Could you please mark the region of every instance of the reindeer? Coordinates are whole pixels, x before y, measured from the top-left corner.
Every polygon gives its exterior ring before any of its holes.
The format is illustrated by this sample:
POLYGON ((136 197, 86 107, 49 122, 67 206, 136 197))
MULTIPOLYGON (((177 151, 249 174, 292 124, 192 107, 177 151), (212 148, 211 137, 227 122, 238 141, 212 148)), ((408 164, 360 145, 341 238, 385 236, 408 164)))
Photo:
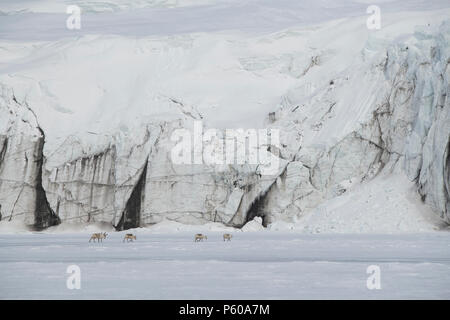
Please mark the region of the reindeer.
POLYGON ((127 233, 124 238, 123 241, 124 243, 126 239, 128 243, 130 241, 136 240, 136 235, 130 234, 127 233))
POLYGON ((195 237, 194 241, 196 242, 200 241, 207 240, 207 236, 202 234, 196 234, 195 237))
POLYGON ((223 235, 223 241, 231 241, 232 235, 228 233, 224 234, 223 235))
POLYGON ((103 242, 101 241, 107 237, 107 233, 105 232, 103 233, 96 233, 92 234, 91 238, 90 238, 89 242, 91 242, 91 240, 94 240, 94 243, 97 238, 97 242, 103 242))

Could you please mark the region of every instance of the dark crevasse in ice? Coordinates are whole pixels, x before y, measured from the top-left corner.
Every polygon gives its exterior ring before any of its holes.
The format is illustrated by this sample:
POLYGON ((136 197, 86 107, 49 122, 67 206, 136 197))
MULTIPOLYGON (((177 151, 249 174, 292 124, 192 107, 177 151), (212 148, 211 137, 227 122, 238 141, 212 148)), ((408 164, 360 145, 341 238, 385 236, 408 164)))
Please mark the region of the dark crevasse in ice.
POLYGON ((115 228, 120 231, 141 226, 141 207, 144 202, 145 190, 145 185, 147 170, 148 160, 146 160, 144 167, 142 170, 141 175, 128 200, 119 222, 115 228))
MULTIPOLYGON (((446 206, 445 210, 447 213, 450 207, 450 137, 449 140, 447 144, 446 151, 443 156, 446 157, 444 164, 444 188, 445 192, 444 192, 446 199, 446 206)), ((447 222, 449 222, 450 224, 450 220, 449 218, 447 222)))
POLYGON ((44 229, 51 226, 59 224, 61 222, 59 218, 51 208, 48 202, 47 198, 46 193, 42 185, 42 175, 44 159, 43 153, 43 149, 45 141, 45 136, 43 131, 38 127, 42 135, 36 143, 35 148, 35 160, 37 168, 37 172, 35 189, 36 195, 35 202, 34 219, 34 223, 33 228, 39 230, 44 229))

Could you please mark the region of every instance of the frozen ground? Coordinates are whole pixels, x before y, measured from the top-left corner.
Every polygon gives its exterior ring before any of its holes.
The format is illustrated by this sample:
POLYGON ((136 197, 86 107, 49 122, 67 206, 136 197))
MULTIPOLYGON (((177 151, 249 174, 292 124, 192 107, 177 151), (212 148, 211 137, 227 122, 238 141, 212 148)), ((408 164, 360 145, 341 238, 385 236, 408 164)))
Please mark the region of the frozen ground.
POLYGON ((156 233, 137 228, 137 241, 133 243, 122 243, 123 233, 112 233, 104 243, 88 243, 89 233, 52 234, 48 233, 39 233, 0 235, 0 299, 206 299, 317 299, 321 298, 352 299, 450 299, 450 233, 446 232, 394 235, 319 235, 273 232, 234 232, 233 241, 223 243, 220 232, 208 232, 208 242, 193 243, 193 232, 156 233), (66 268, 74 263, 81 268, 81 290, 69 290, 66 286, 66 268), (381 290, 368 290, 366 286, 367 275, 366 270, 369 265, 378 265, 381 269, 381 290))

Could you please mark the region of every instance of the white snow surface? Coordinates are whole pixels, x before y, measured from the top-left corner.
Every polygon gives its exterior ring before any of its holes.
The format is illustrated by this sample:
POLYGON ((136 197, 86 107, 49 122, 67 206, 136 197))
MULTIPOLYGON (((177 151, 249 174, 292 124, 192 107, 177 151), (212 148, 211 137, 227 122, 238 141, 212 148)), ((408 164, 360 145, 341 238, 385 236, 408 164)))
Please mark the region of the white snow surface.
POLYGON ((431 209, 420 201, 413 184, 402 173, 386 176, 380 176, 369 182, 354 185, 342 195, 325 202, 297 219, 296 223, 287 223, 279 220, 269 226, 270 230, 281 231, 288 231, 312 233, 387 233, 422 232, 431 232, 435 230, 446 230, 447 226, 433 213, 431 209))
POLYGON ((133 230, 137 236, 137 241, 127 243, 122 241, 125 232, 112 233, 101 243, 89 243, 89 234, 79 233, 57 234, 44 234, 0 235, 0 299, 261 299, 265 300, 278 299, 450 299, 450 233, 427 233, 404 235, 303 235, 275 232, 233 232, 232 242, 223 242, 222 233, 204 230, 209 240, 202 242, 193 242, 194 232, 164 233, 154 233, 143 229, 133 230), (79 265, 81 273, 81 289, 69 290, 66 285, 69 274, 65 272, 70 265, 79 265), (379 265, 381 290, 369 290, 366 285, 369 275, 366 269, 371 265, 379 265))

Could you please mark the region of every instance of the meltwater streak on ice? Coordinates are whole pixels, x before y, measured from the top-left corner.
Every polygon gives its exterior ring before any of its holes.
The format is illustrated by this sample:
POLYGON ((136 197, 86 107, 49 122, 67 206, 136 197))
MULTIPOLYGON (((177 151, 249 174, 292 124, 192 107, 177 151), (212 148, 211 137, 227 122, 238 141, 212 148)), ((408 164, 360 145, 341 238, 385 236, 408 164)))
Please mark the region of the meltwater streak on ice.
MULTIPOLYGON (((310 1, 286 0, 282 1, 250 1, 227 4, 174 8, 148 8, 118 12, 82 13, 81 30, 67 30, 66 25, 66 19, 70 16, 65 13, 25 13, 0 15, 0 39, 11 40, 47 41, 69 37, 90 34, 110 34, 128 36, 138 36, 165 35, 198 32, 211 32, 223 30, 238 30, 246 32, 269 32, 283 29, 292 26, 318 23, 334 19, 366 15, 366 10, 369 5, 367 1, 347 1, 337 4, 333 1, 326 1, 322 2, 310 1)), ((379 2, 383 13, 420 10, 430 10, 449 7, 448 1, 374 1, 369 4, 375 4, 379 2)), ((0 4, 0 12, 4 11, 0 4)))

